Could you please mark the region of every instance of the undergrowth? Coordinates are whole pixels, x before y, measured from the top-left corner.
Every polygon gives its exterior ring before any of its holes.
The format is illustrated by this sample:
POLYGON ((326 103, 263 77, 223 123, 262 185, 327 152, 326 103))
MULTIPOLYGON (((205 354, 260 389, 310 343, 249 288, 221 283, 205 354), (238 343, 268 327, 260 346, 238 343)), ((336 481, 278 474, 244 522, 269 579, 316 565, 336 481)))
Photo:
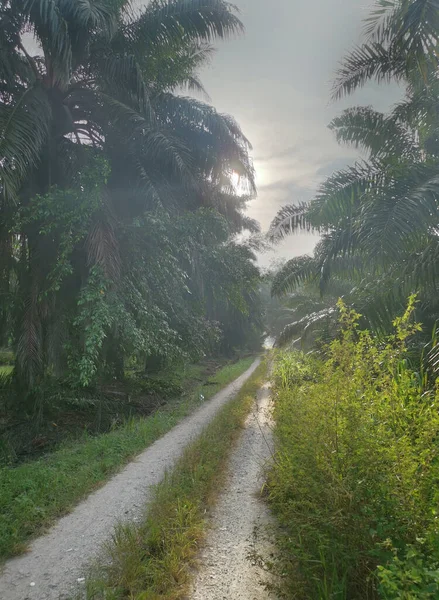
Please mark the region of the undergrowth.
POLYGON ((39 459, 13 467, 0 467, 0 558, 5 558, 24 551, 30 538, 40 533, 58 517, 66 513, 82 498, 104 482, 134 456, 175 426, 183 418, 250 367, 254 359, 247 358, 224 367, 206 381, 200 384, 189 394, 171 402, 148 417, 131 419, 108 433, 98 436, 90 436, 86 431, 80 440, 66 444, 58 450, 39 459))
POLYGON ((101 563, 87 580, 87 600, 121 600, 127 598, 134 600, 176 600, 184 597, 191 575, 191 569, 206 527, 206 514, 220 489, 231 448, 243 424, 266 373, 266 364, 262 363, 233 400, 227 404, 206 428, 200 437, 190 444, 174 468, 156 488, 153 499, 140 523, 119 526, 106 550, 101 563))
POLYGON ((226 365, 223 358, 195 364, 177 363, 153 374, 134 368, 127 368, 123 379, 119 381, 109 376, 98 385, 87 387, 73 385, 68 381, 61 381, 53 377, 48 377, 25 394, 21 388, 11 366, 0 366, 0 466, 6 465, 15 466, 24 461, 37 458, 56 449, 62 444, 82 438, 85 429, 90 435, 100 435, 115 429, 133 418, 148 416, 166 403, 196 390, 202 381, 209 388, 213 380, 211 376, 217 372, 227 378, 229 372, 233 375, 235 364, 239 373, 240 362, 226 365))
POLYGON ((411 367, 407 358, 407 340, 420 327, 411 323, 414 302, 411 298, 407 312, 395 321, 395 334, 379 341, 357 327, 358 315, 340 304, 342 335, 328 347, 325 360, 293 352, 279 354, 274 368, 276 437, 277 448, 276 459, 269 477, 269 499, 282 527, 279 543, 285 572, 286 597, 304 600, 364 600, 380 598, 388 600, 439 599, 439 537, 438 533, 439 469, 439 388, 428 388, 426 375, 411 367))

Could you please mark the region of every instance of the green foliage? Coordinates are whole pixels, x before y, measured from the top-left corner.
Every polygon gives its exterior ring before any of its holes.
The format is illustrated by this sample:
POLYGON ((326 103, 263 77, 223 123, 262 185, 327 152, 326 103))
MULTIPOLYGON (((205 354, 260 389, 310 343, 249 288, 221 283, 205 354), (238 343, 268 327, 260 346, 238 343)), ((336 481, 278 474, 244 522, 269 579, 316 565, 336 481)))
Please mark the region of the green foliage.
POLYGON ((231 353, 237 347, 254 346, 261 326, 257 290, 259 275, 250 247, 236 242, 233 236, 245 229, 255 231, 258 226, 243 214, 247 202, 256 191, 249 142, 232 117, 220 114, 209 104, 180 95, 183 88, 203 90, 197 74, 212 53, 211 43, 243 30, 234 7, 223 0, 180 0, 151 2, 135 12, 123 1, 80 2, 12 1, 0 7, 0 25, 6 34, 0 43, 0 135, 3 160, 0 165, 0 344, 12 343, 16 357, 17 398, 29 402, 51 377, 85 387, 123 376, 125 360, 135 359, 147 369, 185 358, 194 360, 216 352, 231 353), (25 52, 24 31, 31 31, 37 40, 36 51, 25 52), (239 175, 247 196, 239 196, 232 184, 234 172, 239 175), (230 343, 224 340, 233 332, 230 343))
POLYGON ((417 545, 407 545, 404 554, 400 557, 397 549, 393 549, 393 556, 386 566, 378 565, 379 593, 383 599, 422 600, 438 598, 439 592, 439 561, 437 556, 428 556, 425 551, 425 540, 417 540, 417 545))
POLYGON ((63 189, 53 186, 45 196, 36 195, 27 206, 23 207, 19 216, 17 226, 17 232, 32 225, 36 225, 39 236, 46 240, 56 240, 51 249, 53 254, 50 258, 51 269, 47 276, 47 286, 43 294, 59 291, 62 283, 67 277, 73 273, 72 256, 73 252, 86 238, 91 225, 92 219, 103 204, 103 189, 107 182, 110 171, 107 161, 101 156, 85 151, 89 159, 87 164, 77 175, 73 183, 74 187, 63 189))
POLYGON ((84 331, 83 349, 79 359, 71 360, 71 365, 73 369, 77 368, 78 372, 77 379, 81 385, 86 386, 91 384, 97 371, 100 354, 104 340, 113 323, 114 316, 111 312, 105 297, 108 284, 98 268, 94 267, 91 271, 86 285, 81 291, 78 301, 79 313, 73 324, 84 331))
POLYGON ((0 365, 6 365, 11 366, 15 363, 15 358, 14 353, 10 350, 4 349, 0 349, 0 365))
POLYGON ((288 390, 299 382, 312 381, 316 378, 320 362, 301 352, 290 353, 277 351, 274 355, 274 364, 272 372, 272 377, 277 390, 288 390))
POLYGON ((421 372, 410 367, 407 343, 420 327, 412 322, 415 300, 411 297, 407 311, 394 321, 394 332, 382 341, 358 327, 359 315, 339 302, 341 335, 329 345, 324 361, 295 353, 279 354, 274 371, 276 403, 275 411, 277 452, 269 483, 270 501, 286 533, 280 537, 288 576, 289 593, 305 598, 434 598, 436 593, 439 531, 436 522, 437 489, 439 456, 436 443, 439 430, 438 390, 426 387, 427 381, 421 372))
MULTIPOLYGON (((334 88, 335 98, 353 92, 372 78, 379 82, 392 80, 405 81, 406 97, 387 114, 380 113, 369 107, 355 107, 347 109, 329 125, 339 142, 361 148, 366 155, 366 159, 334 173, 321 186, 310 203, 283 207, 272 223, 269 235, 274 242, 295 231, 319 232, 322 238, 312 257, 301 257, 291 260, 274 279, 273 293, 278 296, 287 295, 303 286, 318 287, 321 294, 330 296, 328 286, 332 280, 350 282, 350 287, 341 295, 363 315, 368 327, 380 333, 390 331, 393 318, 401 309, 405 298, 414 291, 419 292, 420 306, 417 311, 429 337, 437 318, 438 245, 436 232, 439 193, 438 128, 437 100, 439 89, 436 75, 438 67, 436 47, 438 37, 439 9, 437 3, 426 0, 390 1, 378 0, 376 9, 367 21, 367 40, 346 57, 338 73, 334 88)), ((418 342, 420 347, 429 340, 425 337, 418 342)), ((299 324, 307 327, 309 319, 299 324)), ((335 307, 336 297, 330 299, 335 307)))

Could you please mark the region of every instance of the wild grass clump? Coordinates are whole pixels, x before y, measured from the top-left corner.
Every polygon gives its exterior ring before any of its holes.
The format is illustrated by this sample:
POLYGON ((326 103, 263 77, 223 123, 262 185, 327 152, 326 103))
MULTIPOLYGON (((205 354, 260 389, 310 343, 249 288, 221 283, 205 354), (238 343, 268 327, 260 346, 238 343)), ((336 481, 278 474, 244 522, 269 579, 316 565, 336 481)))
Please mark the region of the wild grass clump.
POLYGON ((307 600, 428 599, 439 599, 439 537, 437 518, 439 495, 439 388, 427 389, 426 376, 410 367, 407 358, 407 340, 420 327, 411 323, 414 302, 412 298, 406 313, 395 321, 395 333, 381 342, 357 327, 358 315, 340 304, 342 335, 328 347, 327 360, 317 361, 296 353, 281 354, 277 359, 274 374, 276 402, 275 410, 277 454, 269 482, 269 498, 283 528, 280 544, 287 574, 287 597, 307 600))
POLYGON ((263 382, 267 365, 263 363, 243 386, 235 398, 224 407, 202 434, 186 450, 174 468, 156 489, 153 499, 140 523, 119 526, 100 565, 95 568, 87 582, 87 600, 101 600, 105 599, 120 600, 127 598, 134 600, 176 600, 184 597, 191 577, 191 570, 207 525, 206 520, 207 512, 213 503, 220 488, 233 444, 247 416, 258 389, 263 382))

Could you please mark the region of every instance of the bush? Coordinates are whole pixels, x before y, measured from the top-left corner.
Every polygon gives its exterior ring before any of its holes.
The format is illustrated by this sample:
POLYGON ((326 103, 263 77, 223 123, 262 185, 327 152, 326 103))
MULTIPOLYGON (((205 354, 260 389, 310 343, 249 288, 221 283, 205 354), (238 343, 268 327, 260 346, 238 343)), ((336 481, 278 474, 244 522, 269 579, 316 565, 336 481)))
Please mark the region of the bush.
POLYGON ((387 565, 378 567, 379 588, 380 596, 384 598, 397 598, 401 600, 431 600, 439 598, 439 562, 437 557, 428 557, 422 549, 423 540, 418 540, 418 546, 408 545, 402 557, 398 557, 398 552, 395 548, 393 558, 387 565))
POLYGON ((367 332, 357 330, 358 315, 341 305, 342 336, 329 346, 327 359, 319 363, 302 355, 292 353, 278 357, 274 371, 276 402, 275 416, 276 422, 277 457, 269 481, 270 499, 286 533, 281 541, 294 597, 322 599, 336 598, 361 599, 382 597, 387 599, 438 598, 436 566, 439 561, 439 539, 436 522, 436 512, 439 496, 438 407, 439 391, 425 389, 426 378, 409 368, 407 357, 407 339, 420 327, 410 323, 414 302, 412 298, 406 314, 395 321, 395 333, 380 343, 367 332))
POLYGON ((5 349, 0 349, 0 365, 4 365, 13 366, 15 361, 15 357, 13 352, 11 350, 5 349))

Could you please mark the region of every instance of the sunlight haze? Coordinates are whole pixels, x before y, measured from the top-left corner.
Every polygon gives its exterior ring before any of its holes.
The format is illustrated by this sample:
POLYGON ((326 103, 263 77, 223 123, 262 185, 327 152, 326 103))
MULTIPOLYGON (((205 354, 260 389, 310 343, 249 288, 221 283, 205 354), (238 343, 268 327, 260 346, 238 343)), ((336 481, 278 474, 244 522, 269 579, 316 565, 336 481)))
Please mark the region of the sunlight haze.
MULTIPOLYGON (((215 107, 234 116, 253 145, 253 156, 257 174, 258 196, 249 207, 249 215, 260 222, 264 231, 268 228, 278 209, 285 204, 306 200, 312 197, 319 183, 335 170, 353 162, 358 152, 338 145, 327 125, 343 108, 357 104, 370 105, 384 111, 401 97, 402 92, 395 83, 389 86, 369 84, 364 90, 340 102, 330 103, 331 81, 340 59, 360 40, 363 19, 373 3, 362 0, 320 0, 310 3, 287 0, 271 0, 267 11, 267 2, 260 0, 237 0, 237 4, 247 33, 240 37, 219 45, 210 65, 202 74, 202 79, 215 107)), ((290 237, 276 249, 276 255, 288 258, 312 252, 317 238, 307 235, 296 235, 290 237)), ((273 259, 273 252, 261 258, 262 264, 268 264, 273 259)))

